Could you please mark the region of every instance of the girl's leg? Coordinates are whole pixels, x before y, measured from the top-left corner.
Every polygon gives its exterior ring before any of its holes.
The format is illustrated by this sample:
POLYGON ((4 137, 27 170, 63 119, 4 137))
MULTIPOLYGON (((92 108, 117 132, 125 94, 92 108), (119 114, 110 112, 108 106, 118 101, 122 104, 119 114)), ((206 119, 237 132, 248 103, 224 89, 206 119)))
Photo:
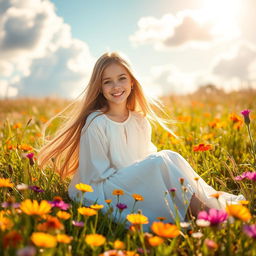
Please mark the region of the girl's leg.
POLYGON ((195 194, 193 194, 191 199, 189 207, 188 206, 188 211, 187 211, 185 219, 188 220, 191 215, 195 217, 197 217, 199 212, 203 210, 208 211, 210 208, 205 205, 195 194))

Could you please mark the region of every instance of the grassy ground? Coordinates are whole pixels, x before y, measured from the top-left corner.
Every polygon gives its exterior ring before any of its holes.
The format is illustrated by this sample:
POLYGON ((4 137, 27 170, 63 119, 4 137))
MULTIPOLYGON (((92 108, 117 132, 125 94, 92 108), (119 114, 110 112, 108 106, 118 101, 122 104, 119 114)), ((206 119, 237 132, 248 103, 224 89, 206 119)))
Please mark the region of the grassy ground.
MULTIPOLYGON (((100 210, 92 211, 84 208, 79 204, 70 201, 67 195, 67 187, 70 179, 62 181, 57 174, 50 169, 40 171, 36 163, 36 150, 42 143, 42 126, 51 117, 67 106, 68 102, 60 99, 34 99, 4 100, 0 101, 0 134, 1 138, 0 161, 0 234, 1 241, 0 248, 0 255, 156 255, 256 255, 255 237, 256 233, 255 221, 256 217, 255 202, 255 178, 238 180, 234 178, 245 172, 256 173, 255 151, 256 115, 256 92, 251 90, 226 94, 221 91, 213 90, 202 90, 192 95, 167 97, 162 99, 167 111, 176 123, 170 126, 181 139, 176 139, 157 125, 153 129, 152 140, 159 150, 168 149, 178 152, 185 158, 205 181, 216 189, 236 194, 242 193, 248 200, 233 208, 227 209, 223 214, 229 216, 215 225, 209 221, 201 222, 194 218, 187 223, 179 223, 167 224, 167 220, 157 219, 150 233, 143 232, 143 222, 146 218, 141 215, 137 216, 139 224, 134 223, 128 231, 122 224, 116 224, 108 219, 108 215, 112 211, 117 211, 117 219, 119 212, 115 205, 118 198, 122 201, 122 196, 113 196, 113 200, 108 206, 108 214, 103 215, 100 210), (240 112, 245 109, 251 109, 249 126, 245 124, 244 119, 240 112), (70 205, 65 211, 65 203, 70 205), (49 201, 54 202, 55 206, 49 204, 49 201), (28 199, 35 200, 31 203, 28 199), (248 229, 252 230, 250 234, 248 229)), ((50 127, 49 134, 53 135, 61 120, 56 120, 50 127)), ((135 216, 130 215, 128 222, 132 224, 135 216)), ((138 207, 140 202, 136 201, 138 207)))

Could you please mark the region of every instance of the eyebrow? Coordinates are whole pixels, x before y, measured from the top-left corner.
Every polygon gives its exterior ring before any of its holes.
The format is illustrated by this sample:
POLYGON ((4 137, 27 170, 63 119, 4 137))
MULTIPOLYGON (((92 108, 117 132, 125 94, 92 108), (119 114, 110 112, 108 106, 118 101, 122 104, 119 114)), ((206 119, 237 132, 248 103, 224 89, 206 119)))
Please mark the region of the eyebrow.
MULTIPOLYGON (((111 79, 108 77, 103 79, 101 80, 103 81, 107 79, 111 79)), ((122 74, 120 74, 119 77, 123 75, 127 75, 124 73, 122 74)))

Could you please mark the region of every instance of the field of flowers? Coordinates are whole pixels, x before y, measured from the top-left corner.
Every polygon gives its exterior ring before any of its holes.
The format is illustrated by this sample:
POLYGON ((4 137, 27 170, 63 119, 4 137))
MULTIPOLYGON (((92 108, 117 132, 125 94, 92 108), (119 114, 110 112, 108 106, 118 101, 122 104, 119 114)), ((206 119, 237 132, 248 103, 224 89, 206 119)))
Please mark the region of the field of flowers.
MULTIPOLYGON (((199 92, 192 95, 162 98, 167 111, 175 122, 171 127, 180 138, 179 140, 170 135, 159 126, 153 126, 152 140, 159 150, 169 149, 180 153, 206 182, 217 190, 244 195, 247 200, 235 205, 229 205, 222 211, 212 209, 208 212, 201 211, 197 217, 185 222, 170 223, 160 216, 152 223, 150 232, 145 232, 142 227, 149 221, 142 211, 131 211, 126 220, 131 226, 127 231, 123 222, 118 224, 108 216, 112 211, 116 211, 116 221, 126 206, 122 200, 123 190, 113 191, 113 197, 106 201, 108 209, 106 214, 101 213, 103 205, 83 205, 71 201, 66 193, 69 179, 63 180, 51 169, 40 170, 37 165, 37 150, 42 144, 42 128, 44 123, 67 105, 69 101, 58 99, 21 99, 0 101, 0 139, 1 143, 0 156, 0 255, 32 256, 37 255, 102 255, 106 256, 123 255, 250 255, 256 255, 256 146, 255 142, 256 128, 256 91, 251 90, 226 94, 222 92, 199 92)), ((90 184, 78 184, 76 188, 84 193, 94 193, 90 184)), ((139 209, 143 197, 134 191, 134 209, 139 209)), ((52 136, 62 119, 53 121, 47 135, 52 136)), ((170 188, 164 196, 175 197, 175 188, 170 188)), ((218 200, 219 194, 210 195, 218 200)), ((179 179, 182 187, 183 180, 179 179)))

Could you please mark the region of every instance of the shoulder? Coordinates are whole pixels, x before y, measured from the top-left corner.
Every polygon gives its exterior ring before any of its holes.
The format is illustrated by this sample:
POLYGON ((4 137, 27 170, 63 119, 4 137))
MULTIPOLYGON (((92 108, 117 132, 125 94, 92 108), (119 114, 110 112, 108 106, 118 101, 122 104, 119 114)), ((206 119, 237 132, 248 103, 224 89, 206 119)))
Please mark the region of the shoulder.
POLYGON ((101 111, 95 110, 97 111, 95 111, 91 113, 87 116, 85 124, 83 128, 83 130, 87 128, 91 130, 92 129, 100 129, 98 128, 102 127, 102 123, 104 119, 104 116, 103 116, 101 111))
POLYGON ((132 114, 133 112, 133 116, 136 121, 140 126, 144 128, 148 126, 150 126, 150 124, 147 117, 143 115, 145 114, 142 113, 133 111, 132 114))

